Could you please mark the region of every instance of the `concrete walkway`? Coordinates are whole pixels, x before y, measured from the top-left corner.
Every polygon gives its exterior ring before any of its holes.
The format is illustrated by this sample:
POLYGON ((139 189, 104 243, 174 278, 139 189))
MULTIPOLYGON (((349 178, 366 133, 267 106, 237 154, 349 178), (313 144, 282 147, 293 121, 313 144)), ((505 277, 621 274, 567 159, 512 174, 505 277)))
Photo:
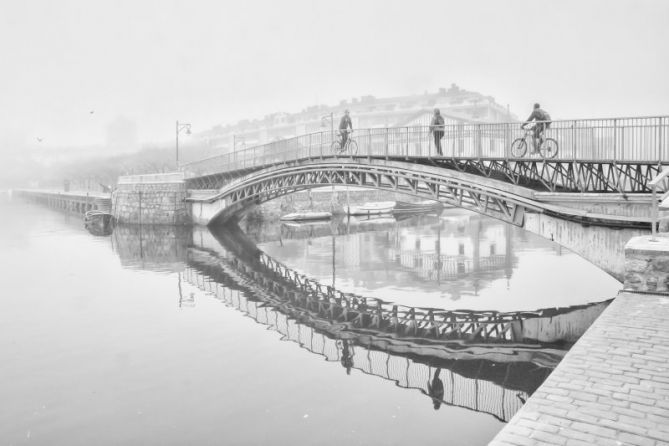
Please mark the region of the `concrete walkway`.
POLYGON ((622 292, 568 353, 555 370, 490 444, 494 446, 509 445, 640 445, 646 446, 669 445, 669 296, 622 292))

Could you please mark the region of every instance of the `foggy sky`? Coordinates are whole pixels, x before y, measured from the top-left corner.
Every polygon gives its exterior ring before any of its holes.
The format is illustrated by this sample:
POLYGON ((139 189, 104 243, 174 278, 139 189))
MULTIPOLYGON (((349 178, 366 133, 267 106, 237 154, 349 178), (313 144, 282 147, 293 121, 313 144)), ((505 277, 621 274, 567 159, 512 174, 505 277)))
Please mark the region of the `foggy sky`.
POLYGON ((533 103, 538 100, 554 119, 669 114, 669 0, 454 1, 342 0, 324 2, 289 0, 236 1, 204 0, 175 1, 3 0, 0 18, 0 102, 0 151, 24 147, 104 144, 109 124, 120 118, 134 122, 140 142, 172 141, 176 119, 192 123, 194 132, 245 118, 257 118, 276 111, 295 112, 315 103, 334 105, 343 99, 369 94, 379 97, 419 93, 455 84, 491 96, 522 118, 530 112, 533 103))

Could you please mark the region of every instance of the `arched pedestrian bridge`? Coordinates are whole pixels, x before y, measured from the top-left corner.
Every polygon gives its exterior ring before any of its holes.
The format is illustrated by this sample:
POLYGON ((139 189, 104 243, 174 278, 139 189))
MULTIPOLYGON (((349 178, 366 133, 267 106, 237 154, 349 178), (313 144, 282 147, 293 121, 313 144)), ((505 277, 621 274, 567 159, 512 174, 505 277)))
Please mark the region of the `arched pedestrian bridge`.
POLYGON ((181 167, 191 192, 190 200, 194 221, 205 224, 237 215, 250 206, 301 190, 330 185, 352 185, 404 193, 441 201, 522 226, 526 212, 539 212, 579 221, 617 225, 635 223, 649 225, 651 214, 626 216, 591 212, 575 206, 564 206, 563 201, 593 200, 592 194, 609 195, 625 200, 643 197, 643 203, 650 205, 649 183, 669 162, 669 117, 554 121, 546 136, 558 140, 559 151, 555 159, 545 160, 537 155, 513 158, 509 149, 511 142, 522 134, 518 123, 484 124, 457 124, 446 126, 442 155, 437 155, 428 127, 411 127, 356 130, 353 135, 359 146, 357 153, 334 154, 330 148, 335 135, 330 132, 320 132, 265 144, 187 164, 181 167))

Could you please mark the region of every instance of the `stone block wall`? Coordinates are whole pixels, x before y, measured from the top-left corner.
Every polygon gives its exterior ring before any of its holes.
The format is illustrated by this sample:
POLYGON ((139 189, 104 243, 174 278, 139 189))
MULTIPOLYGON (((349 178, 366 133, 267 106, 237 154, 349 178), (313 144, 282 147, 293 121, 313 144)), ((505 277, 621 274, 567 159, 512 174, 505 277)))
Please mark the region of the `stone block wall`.
POLYGON ((646 292, 661 294, 669 294, 669 233, 658 237, 653 241, 650 236, 641 236, 632 238, 625 247, 625 273, 624 290, 646 292))
POLYGON ((187 196, 186 182, 181 179, 168 176, 161 178, 158 174, 144 177, 139 176, 129 177, 121 177, 117 187, 112 196, 113 215, 117 218, 119 223, 134 224, 153 224, 188 225, 192 223, 185 200, 187 196))

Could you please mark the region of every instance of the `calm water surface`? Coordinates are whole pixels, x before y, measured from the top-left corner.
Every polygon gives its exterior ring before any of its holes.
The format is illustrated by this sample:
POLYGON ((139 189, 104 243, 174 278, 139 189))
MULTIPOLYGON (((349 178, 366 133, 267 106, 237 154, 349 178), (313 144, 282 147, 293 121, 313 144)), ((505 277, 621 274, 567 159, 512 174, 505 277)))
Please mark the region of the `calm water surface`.
MULTIPOLYGON (((0 264, 3 274, 0 320, 0 445, 224 444, 333 445, 486 444, 521 405, 551 369, 529 361, 454 360, 417 349, 406 355, 364 347, 346 337, 335 338, 312 326, 301 324, 274 306, 263 304, 264 292, 228 270, 216 238, 205 229, 118 228, 112 236, 95 237, 83 229, 80 217, 4 199, 0 204, 0 264)), ((316 228, 274 228, 281 238, 256 241, 259 247, 282 263, 320 281, 348 291, 414 306, 510 310, 579 304, 611 298, 620 286, 609 276, 552 243, 494 221, 459 213, 399 224, 393 221, 349 224, 346 234, 333 236, 316 228), (373 233, 360 226, 379 225, 373 233)))

